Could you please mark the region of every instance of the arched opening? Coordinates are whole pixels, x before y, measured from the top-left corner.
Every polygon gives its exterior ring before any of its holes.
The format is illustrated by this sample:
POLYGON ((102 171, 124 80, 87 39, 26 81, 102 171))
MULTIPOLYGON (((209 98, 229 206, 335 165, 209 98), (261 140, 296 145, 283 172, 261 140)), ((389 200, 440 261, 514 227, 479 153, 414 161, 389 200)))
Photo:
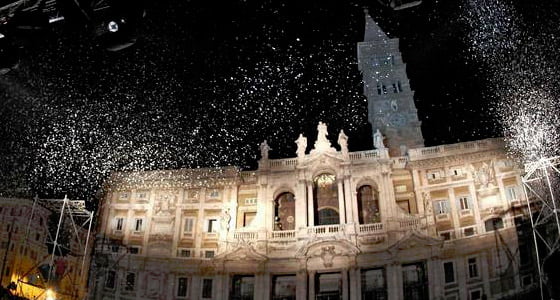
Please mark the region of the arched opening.
POLYGON ((340 222, 339 212, 335 208, 339 207, 338 191, 336 183, 336 176, 331 174, 325 173, 315 177, 313 183, 314 206, 316 225, 320 225, 339 224, 340 222))
POLYGON ((359 216, 359 224, 366 224, 377 223, 381 222, 381 217, 379 205, 379 194, 377 190, 370 185, 364 185, 359 187, 357 191, 357 197, 359 216))
POLYGON ((317 212, 318 218, 318 224, 316 225, 324 225, 339 224, 340 219, 339 214, 336 209, 330 208, 322 208, 317 212))
POLYGON ((276 197, 274 201, 274 230, 295 230, 295 199, 293 193, 285 192, 276 197))

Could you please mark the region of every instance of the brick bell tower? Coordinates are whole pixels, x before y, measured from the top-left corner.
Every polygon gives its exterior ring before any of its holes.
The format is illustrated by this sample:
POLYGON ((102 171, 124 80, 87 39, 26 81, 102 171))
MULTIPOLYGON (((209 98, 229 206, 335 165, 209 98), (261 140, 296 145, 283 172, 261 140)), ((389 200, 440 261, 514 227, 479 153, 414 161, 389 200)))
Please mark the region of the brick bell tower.
POLYGON ((365 10, 365 28, 364 41, 358 43, 357 51, 359 69, 362 73, 364 92, 368 102, 368 120, 372 127, 372 134, 379 130, 384 137, 384 144, 388 148, 391 156, 397 156, 404 155, 409 148, 424 147, 424 141, 421 130, 421 123, 418 118, 417 111, 413 98, 414 94, 410 87, 406 71, 406 65, 399 50, 399 40, 395 38, 389 38, 370 16, 367 10, 365 10))

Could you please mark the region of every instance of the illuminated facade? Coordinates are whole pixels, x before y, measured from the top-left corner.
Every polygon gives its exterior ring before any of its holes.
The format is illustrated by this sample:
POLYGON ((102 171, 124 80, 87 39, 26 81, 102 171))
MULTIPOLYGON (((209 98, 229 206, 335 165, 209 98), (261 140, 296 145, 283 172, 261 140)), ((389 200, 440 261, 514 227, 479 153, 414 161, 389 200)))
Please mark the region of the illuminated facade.
MULTIPOLYGON (((49 266, 52 257, 48 250, 48 241, 52 240, 49 236, 49 218, 53 212, 41 205, 33 205, 34 201, 29 199, 0 198, 0 264, 2 272, 1 283, 3 287, 7 287, 13 282, 11 293, 29 299, 46 299, 47 291, 58 299, 83 299, 87 293, 86 285, 87 277, 81 275, 82 263, 84 267, 84 274, 88 273, 89 259, 83 260, 83 252, 78 243, 73 240, 69 240, 70 247, 66 256, 54 256, 50 283, 48 282, 49 266)), ((82 229, 77 229, 81 237, 85 238, 87 232, 82 229)))
POLYGON ((398 49, 398 42, 386 36, 368 16, 365 42, 359 44, 359 56, 374 134, 375 150, 348 152, 346 134, 338 132, 338 146, 331 145, 326 124, 318 123, 318 139, 308 147, 306 138, 300 135, 296 142, 298 149, 294 158, 269 159, 267 142, 261 143, 261 158, 257 171, 242 171, 233 167, 198 169, 167 170, 116 174, 106 184, 106 194, 102 201, 90 292, 91 299, 321 299, 493 299, 515 294, 533 283, 530 248, 518 241, 524 201, 520 179, 521 169, 506 157, 502 139, 490 139, 424 148, 418 119, 398 49), (375 47, 378 37, 384 38, 390 47, 375 47), (375 67, 386 73, 385 77, 368 77, 378 73, 375 67))

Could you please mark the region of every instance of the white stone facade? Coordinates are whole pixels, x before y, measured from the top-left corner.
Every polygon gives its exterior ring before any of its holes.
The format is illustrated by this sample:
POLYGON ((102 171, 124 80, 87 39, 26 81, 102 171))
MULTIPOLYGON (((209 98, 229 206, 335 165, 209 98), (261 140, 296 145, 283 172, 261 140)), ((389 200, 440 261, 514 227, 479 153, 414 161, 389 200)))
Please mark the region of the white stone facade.
POLYGON ((158 171, 115 175, 110 182, 102 206, 97 245, 96 283, 90 294, 99 299, 205 299, 263 299, 474 299, 484 294, 490 298, 515 293, 521 289, 520 262, 514 218, 523 212, 515 208, 522 205, 519 168, 505 157, 501 139, 488 139, 479 141, 410 150, 408 156, 390 158, 386 149, 349 153, 347 157, 333 148, 313 149, 302 158, 260 160, 257 171, 240 171, 234 168, 158 171), (365 197, 357 191, 366 185, 377 200, 378 212, 366 221, 365 197), (329 199, 336 198, 337 203, 321 202, 317 178, 331 181, 329 199), (294 209, 283 214, 281 205, 292 201, 294 209), (338 220, 327 214, 320 214, 325 209, 338 213, 338 220), (505 280, 499 275, 507 269, 512 275, 505 280))

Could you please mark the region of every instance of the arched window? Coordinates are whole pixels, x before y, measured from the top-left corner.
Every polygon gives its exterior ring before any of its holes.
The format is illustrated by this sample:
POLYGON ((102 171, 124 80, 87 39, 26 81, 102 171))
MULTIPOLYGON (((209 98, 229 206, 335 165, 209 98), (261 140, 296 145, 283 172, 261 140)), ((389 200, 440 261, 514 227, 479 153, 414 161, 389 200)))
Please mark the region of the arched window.
POLYGON ((274 230, 295 230, 295 201, 293 193, 286 192, 281 194, 275 199, 274 204, 274 230))
POLYGON ((338 199, 338 191, 336 183, 336 176, 329 174, 322 174, 314 178, 314 184, 313 188, 314 196, 314 208, 316 213, 315 220, 316 220, 315 225, 340 224, 339 214, 336 208, 339 206, 338 199), (336 213, 336 221, 334 217, 336 213))
POLYGON ((365 185, 358 188, 357 195, 358 206, 359 216, 359 224, 366 224, 377 223, 381 222, 378 195, 378 191, 369 185, 365 185))

